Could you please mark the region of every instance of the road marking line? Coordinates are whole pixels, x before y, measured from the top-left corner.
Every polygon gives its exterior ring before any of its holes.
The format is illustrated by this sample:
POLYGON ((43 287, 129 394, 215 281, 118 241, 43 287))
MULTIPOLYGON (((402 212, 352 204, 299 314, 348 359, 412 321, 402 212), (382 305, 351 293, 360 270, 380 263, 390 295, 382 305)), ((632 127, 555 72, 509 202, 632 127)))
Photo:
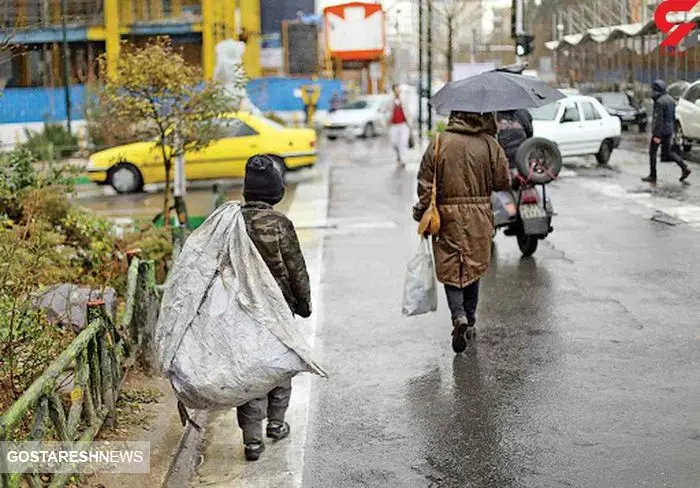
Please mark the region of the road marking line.
POLYGON ((619 184, 608 182, 582 179, 577 182, 582 186, 595 192, 620 200, 628 200, 633 201, 641 206, 654 211, 659 211, 678 219, 693 227, 700 227, 700 207, 695 205, 689 204, 661 196, 657 196, 651 193, 630 193, 626 188, 619 184))
MULTIPOLYGON (((262 488, 301 488, 313 380, 311 374, 303 374, 294 378, 292 395, 287 415, 292 431, 290 437, 279 443, 266 443, 267 450, 257 463, 246 463, 243 457, 243 444, 241 432, 237 425, 235 409, 211 413, 203 442, 204 462, 195 475, 195 486, 262 488)), ((323 317, 321 280, 323 265, 325 230, 299 230, 299 236, 305 255, 311 282, 313 313, 310 319, 297 322, 308 344, 313 349, 316 341, 317 333, 323 317)), ((308 227, 310 223, 327 222, 330 182, 330 167, 326 167, 320 180, 300 184, 289 212, 290 217, 298 227, 308 227)), ((323 364, 321 351, 314 350, 314 356, 323 364)))

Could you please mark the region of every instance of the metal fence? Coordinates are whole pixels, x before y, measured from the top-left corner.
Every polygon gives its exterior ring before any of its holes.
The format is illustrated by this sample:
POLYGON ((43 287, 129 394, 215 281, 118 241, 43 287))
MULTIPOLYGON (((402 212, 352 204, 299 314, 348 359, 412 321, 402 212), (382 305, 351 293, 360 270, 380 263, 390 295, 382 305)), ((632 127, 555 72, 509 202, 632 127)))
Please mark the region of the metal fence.
MULTIPOLYGON (((118 328, 107 314, 101 300, 88 303, 88 326, 74 339, 70 345, 51 365, 0 418, 0 441, 34 441, 51 440, 86 443, 93 440, 103 425, 113 425, 116 421, 116 402, 127 367, 133 363, 137 349, 142 351, 148 359, 153 328, 157 320, 161 294, 155 282, 154 262, 141 260, 132 252, 128 280, 128 290, 125 313, 118 328), (67 382, 71 385, 69 395, 60 386, 67 382), (29 419, 32 425, 29 429, 23 428, 29 419)), ((0 474, 1 487, 5 488, 46 486, 39 474, 0 474)), ((72 474, 57 474, 50 479, 49 487, 62 487, 72 474)))

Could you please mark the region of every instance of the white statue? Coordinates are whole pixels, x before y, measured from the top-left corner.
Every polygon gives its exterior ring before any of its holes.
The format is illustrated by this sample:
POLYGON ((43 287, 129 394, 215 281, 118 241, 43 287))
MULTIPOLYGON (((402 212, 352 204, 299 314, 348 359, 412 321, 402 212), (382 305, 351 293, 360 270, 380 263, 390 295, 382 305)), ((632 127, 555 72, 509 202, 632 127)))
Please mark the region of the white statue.
POLYGON ((233 40, 226 40, 219 43, 216 47, 216 54, 217 60, 214 75, 214 80, 221 82, 224 86, 240 110, 251 112, 258 114, 260 113, 259 109, 253 105, 247 95, 246 89, 248 78, 244 69, 242 59, 245 52, 245 43, 233 40))

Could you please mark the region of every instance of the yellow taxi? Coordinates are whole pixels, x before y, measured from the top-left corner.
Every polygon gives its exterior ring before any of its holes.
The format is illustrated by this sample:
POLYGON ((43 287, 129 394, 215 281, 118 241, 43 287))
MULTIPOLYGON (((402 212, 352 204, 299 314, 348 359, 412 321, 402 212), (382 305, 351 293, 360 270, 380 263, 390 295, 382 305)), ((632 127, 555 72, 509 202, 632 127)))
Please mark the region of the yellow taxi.
MULTIPOLYGON (((240 178, 244 176, 247 159, 256 154, 266 154, 272 156, 278 169, 283 173, 313 166, 317 160, 317 138, 315 130, 287 128, 267 118, 248 113, 238 112, 223 116, 218 121, 221 125, 221 137, 205 149, 195 152, 187 152, 185 156, 185 173, 188 181, 213 179, 240 178)), ((90 180, 99 184, 109 184, 119 193, 140 192, 145 184, 165 182, 165 170, 158 146, 151 142, 138 142, 111 148, 95 153, 90 157, 87 169, 90 180)))

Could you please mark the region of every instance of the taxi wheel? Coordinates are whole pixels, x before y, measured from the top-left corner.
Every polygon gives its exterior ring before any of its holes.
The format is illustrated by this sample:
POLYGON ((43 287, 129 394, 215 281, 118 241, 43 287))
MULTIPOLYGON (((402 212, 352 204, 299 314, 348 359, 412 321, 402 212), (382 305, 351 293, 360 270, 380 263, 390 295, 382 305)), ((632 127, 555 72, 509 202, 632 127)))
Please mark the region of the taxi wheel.
POLYGON ((142 190, 144 185, 142 175, 138 168, 129 163, 119 163, 109 171, 107 182, 112 186, 117 193, 123 194, 134 193, 142 190))

